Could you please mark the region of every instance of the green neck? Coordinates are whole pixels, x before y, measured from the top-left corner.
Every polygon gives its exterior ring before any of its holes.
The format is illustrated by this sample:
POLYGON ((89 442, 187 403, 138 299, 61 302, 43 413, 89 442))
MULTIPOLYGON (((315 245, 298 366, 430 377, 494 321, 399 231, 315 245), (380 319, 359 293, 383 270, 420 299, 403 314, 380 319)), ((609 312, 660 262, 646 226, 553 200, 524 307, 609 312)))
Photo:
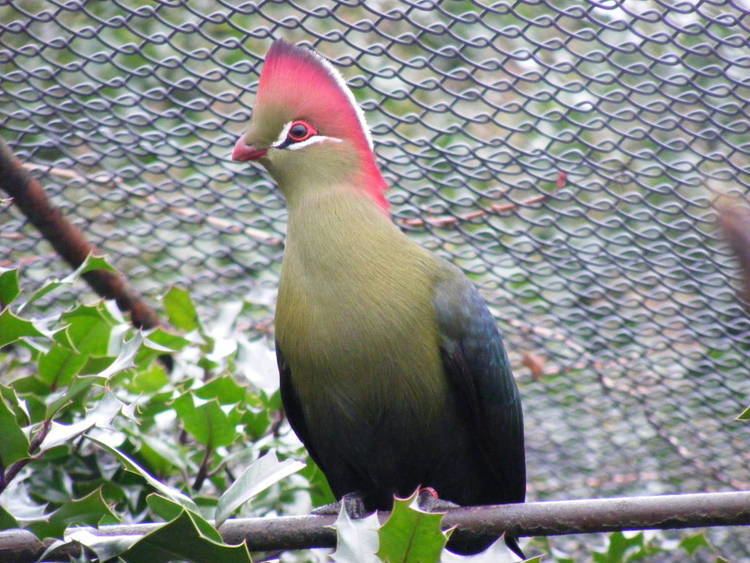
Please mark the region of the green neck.
POLYGON ((332 287, 340 283, 356 283, 366 287, 372 284, 371 278, 384 268, 396 265, 401 254, 412 247, 408 240, 392 222, 389 216, 364 192, 351 186, 342 185, 320 190, 306 190, 289 199, 289 216, 284 265, 284 276, 290 276, 299 283, 322 287, 332 287))

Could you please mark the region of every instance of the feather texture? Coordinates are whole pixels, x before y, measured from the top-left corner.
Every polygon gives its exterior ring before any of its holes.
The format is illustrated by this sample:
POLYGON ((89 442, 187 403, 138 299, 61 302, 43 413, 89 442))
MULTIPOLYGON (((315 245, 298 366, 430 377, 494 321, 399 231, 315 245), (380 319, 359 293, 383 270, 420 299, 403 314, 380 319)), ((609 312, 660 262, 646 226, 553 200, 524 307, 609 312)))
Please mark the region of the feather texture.
POLYGON ((481 298, 461 272, 410 241, 357 190, 342 190, 332 195, 309 192, 307 198, 290 210, 290 222, 276 317, 277 340, 285 391, 284 403, 293 413, 289 419, 325 473, 336 496, 359 490, 370 508, 389 508, 393 494, 408 495, 419 485, 434 487, 444 498, 464 505, 523 501, 525 480, 520 402, 497 329, 481 298))

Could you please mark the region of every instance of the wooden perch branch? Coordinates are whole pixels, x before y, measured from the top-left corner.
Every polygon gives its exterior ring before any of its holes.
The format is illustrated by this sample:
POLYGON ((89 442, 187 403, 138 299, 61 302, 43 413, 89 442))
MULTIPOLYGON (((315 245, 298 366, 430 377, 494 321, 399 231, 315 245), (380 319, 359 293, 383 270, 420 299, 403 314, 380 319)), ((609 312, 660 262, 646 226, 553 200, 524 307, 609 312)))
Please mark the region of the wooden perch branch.
MULTIPOLYGON (((527 503, 498 506, 470 507, 451 509, 444 518, 445 527, 457 527, 452 536, 467 547, 487 537, 498 537, 505 529, 519 536, 541 536, 609 532, 623 530, 672 529, 750 524, 750 491, 729 492, 527 503)), ((252 551, 291 550, 318 547, 332 547, 335 543, 334 516, 309 515, 291 517, 234 519, 228 521, 219 529, 226 543, 239 544, 246 539, 252 551)), ((25 530, 0 531, 0 561, 24 563, 34 561, 41 555, 47 545, 25 530)), ((85 529, 98 536, 144 535, 157 529, 161 524, 138 524, 105 526, 85 529)), ((68 561, 67 556, 79 553, 75 546, 64 546, 46 560, 68 561)), ((378 515, 383 522, 389 514, 384 512, 378 515)))
MULTIPOLYGON (((27 172, 5 143, 0 138, 0 188, 10 195, 15 203, 32 224, 36 226, 47 241, 52 245, 56 252, 74 268, 80 266, 89 254, 97 253, 97 249, 90 243, 79 229, 64 217, 60 210, 54 207, 47 197, 41 184, 27 172)), ((152 328, 161 324, 158 316, 128 284, 124 278, 118 273, 102 270, 95 270, 82 275, 87 282, 97 294, 107 299, 114 299, 121 311, 130 313, 132 323, 139 328, 152 328)))

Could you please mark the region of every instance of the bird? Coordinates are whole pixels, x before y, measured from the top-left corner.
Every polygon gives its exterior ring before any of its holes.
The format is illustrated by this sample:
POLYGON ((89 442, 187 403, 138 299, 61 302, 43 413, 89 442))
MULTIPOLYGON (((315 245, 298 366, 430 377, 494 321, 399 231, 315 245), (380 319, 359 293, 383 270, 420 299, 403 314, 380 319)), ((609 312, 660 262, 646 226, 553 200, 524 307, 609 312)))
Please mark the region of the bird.
MULTIPOLYGON (((275 314, 275 343, 283 407, 291 427, 321 469, 337 499, 355 498, 366 511, 390 509, 395 495, 405 497, 418 490, 434 491, 441 500, 463 506, 525 502, 526 470, 521 399, 499 328, 478 290, 457 267, 411 240, 392 220, 386 193, 388 185, 378 166, 369 129, 363 113, 341 74, 330 62, 311 49, 277 39, 264 59, 249 125, 237 141, 230 155, 235 162, 258 162, 269 172, 287 203, 288 221, 275 314)), ((515 538, 505 535, 508 546, 523 558, 515 538)))

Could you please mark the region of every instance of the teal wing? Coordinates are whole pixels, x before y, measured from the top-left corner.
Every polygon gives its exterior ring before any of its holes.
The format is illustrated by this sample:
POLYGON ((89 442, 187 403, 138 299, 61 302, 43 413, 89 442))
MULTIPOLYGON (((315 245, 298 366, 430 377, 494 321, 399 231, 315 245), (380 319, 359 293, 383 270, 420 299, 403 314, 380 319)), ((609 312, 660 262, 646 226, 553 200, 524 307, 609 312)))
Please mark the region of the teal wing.
POLYGON ((458 407, 474 433, 476 446, 494 479, 489 488, 493 493, 486 503, 522 502, 525 498, 526 481, 523 419, 521 401, 501 335, 483 299, 474 286, 459 272, 450 267, 451 274, 436 285, 434 302, 438 322, 443 366, 457 400, 458 407))

